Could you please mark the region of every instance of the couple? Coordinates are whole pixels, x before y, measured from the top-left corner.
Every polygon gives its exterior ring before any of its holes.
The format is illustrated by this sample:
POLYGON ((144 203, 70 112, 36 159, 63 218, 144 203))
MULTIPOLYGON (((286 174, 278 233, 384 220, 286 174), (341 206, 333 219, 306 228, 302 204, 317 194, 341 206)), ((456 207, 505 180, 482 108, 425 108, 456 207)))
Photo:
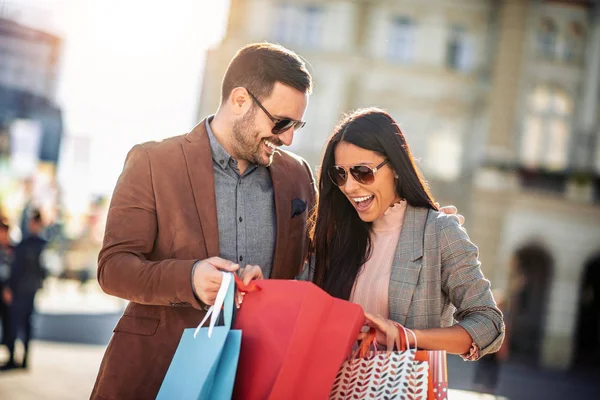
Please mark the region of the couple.
POLYGON ((498 350, 505 332, 502 318, 479 267, 476 249, 454 215, 440 213, 416 168, 400 130, 388 114, 376 109, 361 110, 344 118, 328 143, 319 180, 319 198, 311 169, 304 160, 277 147, 291 144, 294 134, 301 128, 313 81, 303 62, 295 53, 280 46, 265 43, 249 45, 239 50, 228 66, 222 84, 222 99, 217 113, 199 123, 190 133, 155 143, 137 144, 129 153, 111 201, 103 246, 99 256, 98 280, 106 293, 130 300, 107 349, 91 397, 95 399, 132 398, 155 398, 184 329, 196 326, 215 299, 221 280, 221 271, 237 272, 245 283, 259 278, 292 279, 298 276, 310 257, 304 275, 332 295, 361 304, 367 313, 369 325, 377 328, 379 343, 394 344, 398 330, 395 322, 415 330, 420 348, 441 349, 473 359, 498 350))

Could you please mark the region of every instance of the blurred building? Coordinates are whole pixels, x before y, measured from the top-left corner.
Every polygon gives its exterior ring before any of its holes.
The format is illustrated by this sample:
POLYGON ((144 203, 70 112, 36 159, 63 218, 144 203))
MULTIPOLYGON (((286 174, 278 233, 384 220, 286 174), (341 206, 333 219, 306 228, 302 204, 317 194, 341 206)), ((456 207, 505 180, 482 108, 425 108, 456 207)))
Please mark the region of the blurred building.
POLYGON ((600 90, 600 4, 588 1, 504 1, 498 11, 495 33, 494 65, 490 79, 491 87, 486 106, 488 113, 487 141, 482 152, 485 156, 475 174, 471 199, 473 224, 470 231, 481 251, 481 258, 492 281, 499 286, 513 287, 513 351, 527 361, 557 368, 583 367, 588 363, 600 366, 600 140, 599 94, 600 90))
POLYGON ((342 113, 354 108, 375 105, 387 109, 398 120, 439 202, 456 204, 467 219, 466 226, 475 243, 480 247, 482 267, 494 286, 512 292, 513 359, 550 368, 566 369, 590 362, 600 367, 600 139, 599 96, 600 88, 600 5, 594 1, 504 0, 353 0, 320 1, 302 0, 232 0, 227 32, 220 46, 208 52, 199 109, 199 119, 218 110, 222 75, 235 51, 247 43, 266 40, 281 43, 305 57, 316 83, 306 116, 307 126, 296 134, 292 149, 317 166, 326 140, 342 113))
POLYGON ((41 162, 57 163, 63 130, 62 115, 60 108, 55 104, 55 99, 62 43, 59 37, 21 24, 11 19, 0 17, 0 137, 0 143, 6 143, 1 148, 6 154, 7 149, 14 151, 22 151, 22 144, 27 148, 31 147, 31 137, 35 136, 37 157, 41 162), (8 135, 12 138, 10 146, 6 145, 8 135))

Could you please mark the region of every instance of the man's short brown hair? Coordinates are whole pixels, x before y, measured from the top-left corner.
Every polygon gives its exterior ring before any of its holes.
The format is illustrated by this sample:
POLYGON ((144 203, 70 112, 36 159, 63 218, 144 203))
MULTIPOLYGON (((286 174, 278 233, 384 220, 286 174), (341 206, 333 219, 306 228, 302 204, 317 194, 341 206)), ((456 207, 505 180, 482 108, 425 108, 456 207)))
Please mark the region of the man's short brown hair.
POLYGON ((303 60, 294 52, 280 45, 268 43, 256 43, 245 46, 238 51, 229 64, 222 83, 222 98, 220 102, 224 103, 229 97, 234 88, 243 87, 247 89, 259 99, 267 98, 271 93, 276 82, 280 82, 301 92, 310 94, 312 90, 312 79, 303 60))

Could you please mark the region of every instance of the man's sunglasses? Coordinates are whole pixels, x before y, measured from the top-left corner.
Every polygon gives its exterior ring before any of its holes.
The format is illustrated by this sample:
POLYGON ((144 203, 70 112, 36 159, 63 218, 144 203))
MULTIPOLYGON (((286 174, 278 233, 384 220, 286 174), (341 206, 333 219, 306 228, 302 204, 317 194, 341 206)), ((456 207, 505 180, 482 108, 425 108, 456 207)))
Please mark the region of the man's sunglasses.
POLYGON ((328 169, 328 175, 335 185, 339 186, 343 186, 346 184, 349 172, 357 182, 368 185, 373 183, 375 179, 375 173, 390 161, 386 159, 374 168, 364 165, 356 165, 351 167, 333 166, 328 169))
POLYGON ((275 124, 272 129, 272 133, 276 135, 283 133, 293 127, 296 130, 298 130, 305 126, 305 121, 300 121, 294 120, 290 118, 278 118, 271 115, 252 93, 247 89, 246 89, 248 93, 254 102, 261 108, 271 121, 275 124))

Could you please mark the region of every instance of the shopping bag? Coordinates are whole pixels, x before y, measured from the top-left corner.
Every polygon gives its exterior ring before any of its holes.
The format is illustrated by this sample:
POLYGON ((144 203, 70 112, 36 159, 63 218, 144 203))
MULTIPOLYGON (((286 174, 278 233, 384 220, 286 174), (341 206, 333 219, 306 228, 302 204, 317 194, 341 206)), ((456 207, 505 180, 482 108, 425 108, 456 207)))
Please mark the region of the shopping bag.
POLYGON ((342 362, 347 358, 365 321, 364 312, 359 305, 334 298, 310 282, 277 280, 256 281, 262 290, 246 294, 242 305, 236 316, 235 327, 244 331, 244 340, 241 347, 237 377, 234 390, 234 398, 246 400, 285 399, 326 399, 342 362))
POLYGON ((223 272, 223 279, 214 304, 208 311, 205 317, 196 329, 192 328, 185 329, 157 396, 158 400, 214 399, 219 400, 231 399, 236 373, 242 335, 241 330, 231 330, 235 286, 232 274, 223 272), (224 326, 215 326, 223 308, 224 326), (210 316, 209 327, 201 327, 210 316))
POLYGON ((374 330, 350 358, 343 363, 335 379, 329 398, 333 400, 358 399, 363 398, 410 400, 447 400, 447 372, 445 351, 433 351, 417 350, 416 337, 412 331, 399 326, 401 333, 401 348, 397 351, 390 352, 377 350, 374 330), (410 333, 414 338, 415 346, 410 349, 408 337, 410 333), (374 349, 366 352, 372 344, 374 349))

